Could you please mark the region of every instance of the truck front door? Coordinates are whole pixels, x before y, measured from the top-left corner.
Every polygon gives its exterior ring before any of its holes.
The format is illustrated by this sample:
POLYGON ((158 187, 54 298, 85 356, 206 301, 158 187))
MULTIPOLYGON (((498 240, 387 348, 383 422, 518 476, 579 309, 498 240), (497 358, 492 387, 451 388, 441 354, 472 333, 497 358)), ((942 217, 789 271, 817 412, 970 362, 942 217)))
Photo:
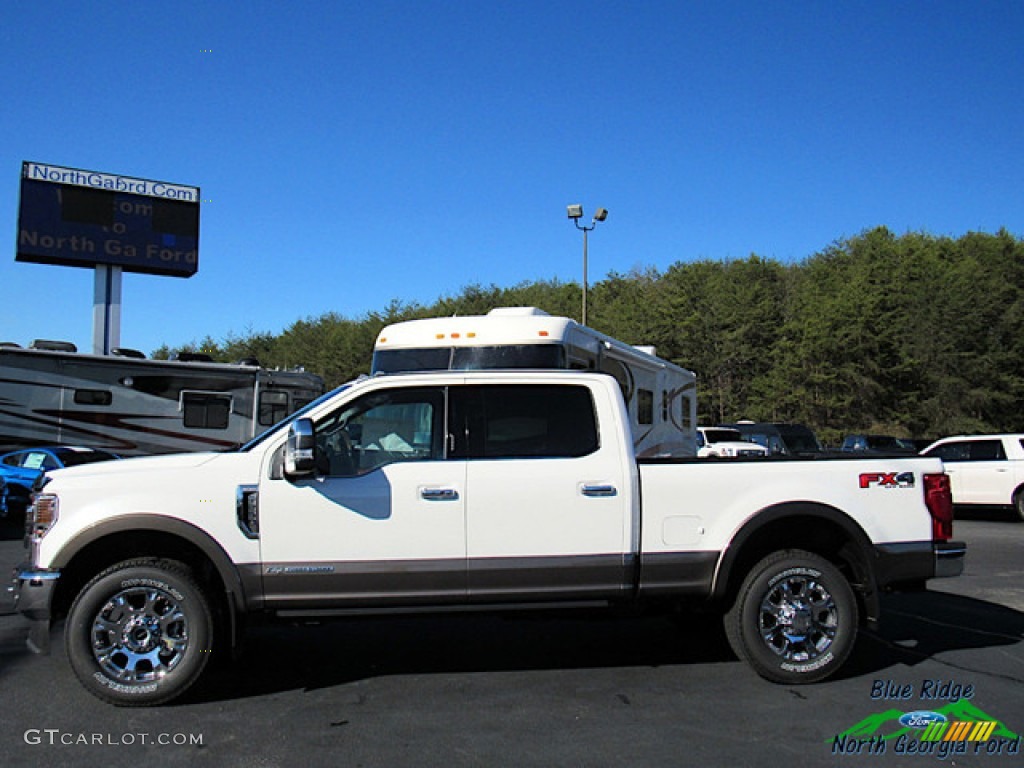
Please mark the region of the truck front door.
POLYGON ((376 389, 339 407, 315 423, 318 467, 315 476, 264 481, 260 494, 260 532, 263 584, 268 607, 301 609, 426 602, 459 602, 465 598, 465 463, 445 461, 445 391, 443 387, 395 388, 376 389))

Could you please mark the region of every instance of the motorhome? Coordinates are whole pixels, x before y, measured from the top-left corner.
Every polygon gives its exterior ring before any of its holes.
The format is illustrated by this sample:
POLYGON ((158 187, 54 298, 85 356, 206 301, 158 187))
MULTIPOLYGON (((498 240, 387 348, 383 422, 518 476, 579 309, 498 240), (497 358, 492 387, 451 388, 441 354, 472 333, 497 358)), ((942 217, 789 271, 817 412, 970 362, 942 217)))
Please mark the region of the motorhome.
POLYGON ((493 309, 485 315, 421 319, 387 325, 378 336, 373 353, 372 373, 392 373, 401 371, 562 368, 603 372, 612 376, 619 382, 629 414, 636 454, 641 458, 694 456, 696 452, 696 374, 656 356, 654 348, 629 345, 565 317, 553 316, 535 307, 509 307, 493 309))
POLYGON ((182 355, 178 360, 153 360, 134 350, 121 349, 110 355, 80 354, 71 343, 36 340, 27 349, 11 343, 0 344, 0 452, 33 446, 59 444, 85 446, 129 456, 226 449, 243 443, 320 395, 324 388, 321 378, 309 372, 270 370, 249 359, 237 364, 216 363, 201 355, 182 355))

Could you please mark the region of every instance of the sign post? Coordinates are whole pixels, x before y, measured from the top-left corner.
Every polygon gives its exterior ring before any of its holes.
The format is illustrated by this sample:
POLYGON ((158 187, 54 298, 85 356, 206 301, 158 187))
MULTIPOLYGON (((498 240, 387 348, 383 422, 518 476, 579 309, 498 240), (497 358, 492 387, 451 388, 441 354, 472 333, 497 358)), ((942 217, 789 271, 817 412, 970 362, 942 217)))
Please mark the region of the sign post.
POLYGON ((99 264, 95 266, 93 309, 93 353, 99 355, 110 355, 113 349, 120 346, 121 298, 122 284, 122 267, 99 264))

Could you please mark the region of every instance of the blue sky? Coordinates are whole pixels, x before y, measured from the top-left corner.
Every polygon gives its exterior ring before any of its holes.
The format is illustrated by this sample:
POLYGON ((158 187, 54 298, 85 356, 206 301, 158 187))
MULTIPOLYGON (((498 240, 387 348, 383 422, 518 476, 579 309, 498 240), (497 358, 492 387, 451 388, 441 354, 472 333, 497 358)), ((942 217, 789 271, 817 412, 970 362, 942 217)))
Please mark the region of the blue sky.
POLYGON ((742 259, 752 253, 795 262, 873 226, 954 236, 973 231, 1024 233, 1024 2, 571 2, 448 0, 349 2, 36 2, 0 5, 0 222, 7 222, 7 256, 0 255, 0 341, 64 338, 91 350, 93 271, 14 262, 20 165, 27 160, 202 187, 199 273, 188 279, 128 274, 124 278, 121 344, 145 350, 253 332, 278 333, 294 321, 333 312, 355 318, 395 301, 428 303, 472 284, 510 286, 526 280, 580 281, 582 238, 565 216, 567 203, 611 211, 589 240, 590 278, 697 259, 742 259))

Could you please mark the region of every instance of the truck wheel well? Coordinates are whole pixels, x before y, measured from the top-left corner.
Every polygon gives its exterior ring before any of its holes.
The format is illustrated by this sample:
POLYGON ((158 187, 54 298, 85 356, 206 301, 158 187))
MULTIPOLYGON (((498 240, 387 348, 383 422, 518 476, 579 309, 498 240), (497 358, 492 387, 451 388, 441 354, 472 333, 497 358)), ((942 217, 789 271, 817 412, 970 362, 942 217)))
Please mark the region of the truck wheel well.
POLYGON ((190 541, 171 533, 148 530, 128 530, 110 534, 90 543, 77 553, 61 571, 53 601, 52 609, 54 619, 65 616, 76 596, 85 584, 96 575, 115 563, 137 558, 159 558, 179 561, 189 567, 198 581, 205 589, 217 613, 229 610, 225 586, 215 566, 202 550, 190 541))
POLYGON ((861 616, 868 620, 878 619, 877 596, 867 552, 852 532, 838 522, 820 514, 795 512, 777 518, 744 532, 741 541, 727 552, 716 580, 714 594, 728 605, 734 601, 741 584, 754 565, 773 552, 792 549, 804 550, 818 554, 833 563, 849 581, 857 598, 861 616))

